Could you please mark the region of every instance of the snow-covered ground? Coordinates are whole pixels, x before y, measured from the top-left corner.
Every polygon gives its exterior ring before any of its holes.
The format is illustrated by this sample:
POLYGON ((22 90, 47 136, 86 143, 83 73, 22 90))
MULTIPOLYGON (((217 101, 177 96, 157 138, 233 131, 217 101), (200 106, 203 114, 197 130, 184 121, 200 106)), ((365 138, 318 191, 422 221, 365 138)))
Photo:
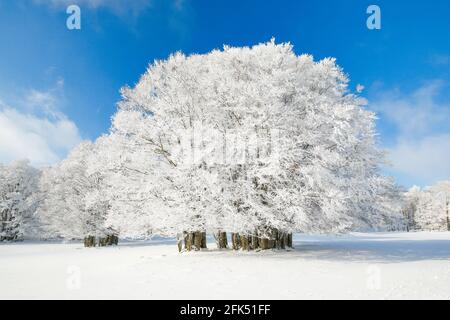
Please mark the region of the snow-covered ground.
POLYGON ((212 249, 208 251, 178 254, 174 241, 128 242, 113 248, 84 249, 81 244, 37 243, 0 244, 0 298, 53 299, 95 299, 99 298, 150 299, 314 299, 318 298, 371 299, 386 299, 427 298, 450 299, 450 233, 378 233, 374 234, 352 234, 344 236, 297 236, 295 240, 296 249, 290 252, 237 252, 212 249))

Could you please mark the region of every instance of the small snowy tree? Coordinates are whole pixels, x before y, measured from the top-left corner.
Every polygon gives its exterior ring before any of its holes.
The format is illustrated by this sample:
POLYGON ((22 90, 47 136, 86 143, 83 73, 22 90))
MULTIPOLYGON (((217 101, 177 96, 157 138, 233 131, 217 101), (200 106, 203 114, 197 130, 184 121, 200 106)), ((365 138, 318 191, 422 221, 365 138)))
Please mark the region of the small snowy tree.
POLYGON ((408 217, 409 224, 414 226, 414 228, 419 230, 440 231, 450 231, 450 181, 442 181, 433 186, 428 187, 421 189, 417 187, 411 188, 405 195, 406 200, 403 209, 404 214, 408 217))
POLYGON ((424 230, 441 231, 450 231, 449 205, 450 193, 450 182, 446 181, 442 181, 433 186, 425 188, 419 193, 416 206, 415 220, 419 228, 424 230))
POLYGON ((421 228, 418 224, 418 216, 419 202, 421 201, 422 191, 419 186, 414 186, 408 190, 404 195, 404 202, 402 210, 403 215, 407 222, 407 231, 419 229, 421 228))
POLYGON ((36 216, 36 205, 34 195, 38 187, 40 172, 29 165, 28 161, 19 161, 7 166, 0 165, 0 241, 7 240, 12 241, 35 238, 39 237, 40 228, 39 221, 36 216))
POLYGON ((108 204, 102 196, 102 178, 101 173, 97 172, 88 173, 88 167, 91 157, 95 156, 95 145, 90 142, 83 142, 73 150, 67 158, 54 167, 46 169, 42 176, 40 187, 43 197, 39 210, 41 219, 46 226, 47 232, 54 237, 61 237, 67 239, 78 239, 85 238, 85 246, 108 245, 117 242, 117 238, 105 225, 108 204))
MULTIPOLYGON (((164 180, 158 181, 158 176, 154 166, 151 154, 145 145, 131 143, 131 137, 126 138, 119 133, 113 133, 103 136, 96 141, 96 147, 88 166, 88 173, 92 176, 96 171, 102 175, 102 190, 97 194, 96 198, 104 200, 107 204, 107 218, 104 226, 115 231, 124 237, 137 238, 144 238, 152 235, 159 222, 166 213, 163 205, 160 209, 155 193, 163 195, 164 180)), ((166 231, 162 228, 156 234, 166 235, 166 231)), ((136 119, 128 119, 133 121, 136 119)))

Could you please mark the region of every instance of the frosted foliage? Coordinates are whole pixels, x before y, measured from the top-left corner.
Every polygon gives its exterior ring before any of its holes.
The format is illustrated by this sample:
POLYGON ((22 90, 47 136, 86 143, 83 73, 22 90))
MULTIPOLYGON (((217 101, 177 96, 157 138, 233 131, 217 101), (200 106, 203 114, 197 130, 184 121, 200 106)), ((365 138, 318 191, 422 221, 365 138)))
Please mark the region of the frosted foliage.
POLYGON ((348 78, 332 58, 316 61, 309 55, 295 55, 291 44, 277 44, 270 42, 252 47, 226 48, 201 55, 172 54, 167 60, 153 62, 134 88, 125 87, 109 132, 93 142, 83 142, 62 162, 40 172, 23 163, 0 168, 0 211, 2 215, 1 237, 14 239, 28 236, 31 225, 48 238, 78 239, 88 236, 102 237, 111 234, 134 238, 147 238, 155 235, 175 236, 183 232, 236 232, 247 235, 268 233, 275 229, 285 232, 342 232, 350 230, 399 230, 405 227, 402 214, 418 208, 417 224, 430 229, 445 222, 442 214, 434 220, 421 212, 444 212, 447 194, 444 184, 422 193, 408 210, 402 207, 403 197, 393 180, 379 173, 385 154, 376 148, 375 114, 365 109, 365 100, 348 91, 348 78))
POLYGON ((38 237, 40 231, 39 222, 35 214, 37 204, 33 196, 37 188, 40 174, 38 170, 31 167, 27 161, 19 161, 7 166, 0 165, 0 240, 18 240, 38 237))
POLYGON ((104 159, 103 167, 112 169, 107 176, 111 206, 107 221, 109 225, 130 236, 144 236, 150 234, 173 235, 183 231, 205 230, 210 231, 223 230, 250 234, 256 229, 276 228, 288 232, 339 232, 351 229, 384 228, 393 223, 400 224, 400 196, 394 182, 378 173, 384 155, 376 148, 374 114, 363 108, 364 100, 348 92, 346 76, 332 58, 316 62, 308 55, 297 56, 289 44, 276 45, 273 41, 250 48, 226 48, 203 55, 186 56, 178 53, 151 65, 134 88, 122 88, 123 97, 113 121, 110 135, 104 137, 106 151, 101 153, 115 155, 104 159))
POLYGON ((50 237, 62 237, 68 239, 78 239, 88 235, 101 236, 105 235, 108 231, 104 223, 108 210, 109 205, 103 194, 102 174, 98 171, 87 171, 96 154, 96 150, 95 145, 90 142, 83 142, 71 152, 69 156, 57 166, 47 169, 43 173, 40 185, 40 189, 42 194, 41 205, 38 212, 42 222, 43 222, 50 237))
POLYGON ((407 218, 411 227, 412 228, 420 230, 437 231, 450 231, 450 181, 442 181, 433 186, 427 187, 423 189, 416 187, 411 188, 406 194, 406 201, 403 210, 404 214, 407 218))

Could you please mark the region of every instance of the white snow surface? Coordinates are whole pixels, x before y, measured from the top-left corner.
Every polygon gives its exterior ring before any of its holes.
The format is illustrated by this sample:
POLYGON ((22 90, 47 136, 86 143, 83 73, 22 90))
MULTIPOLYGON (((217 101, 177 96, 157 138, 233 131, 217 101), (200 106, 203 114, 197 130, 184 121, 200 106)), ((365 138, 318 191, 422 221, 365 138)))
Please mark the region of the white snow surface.
POLYGON ((178 254, 174 240, 156 240, 144 242, 124 242, 117 247, 86 249, 80 243, 30 242, 0 245, 0 299, 229 299, 450 299, 450 233, 354 233, 343 236, 315 236, 295 235, 295 251, 237 252, 215 249, 215 244, 209 243, 210 250, 178 254))

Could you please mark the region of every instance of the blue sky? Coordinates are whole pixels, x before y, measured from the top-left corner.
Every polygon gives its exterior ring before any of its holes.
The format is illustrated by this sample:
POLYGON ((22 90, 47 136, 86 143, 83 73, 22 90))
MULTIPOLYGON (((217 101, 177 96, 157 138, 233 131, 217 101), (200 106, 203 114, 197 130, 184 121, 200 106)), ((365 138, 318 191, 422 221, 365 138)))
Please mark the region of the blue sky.
POLYGON ((252 45, 275 38, 277 42, 291 41, 297 53, 311 53, 317 59, 334 56, 350 77, 352 91, 358 83, 365 87, 361 94, 369 100, 369 108, 377 112, 380 144, 390 152, 391 167, 386 170, 406 186, 431 184, 438 180, 450 179, 450 13, 450 2, 446 0, 424 1, 368 1, 360 0, 322 1, 184 0, 17 0, 0 0, 0 163, 27 157, 37 166, 56 162, 82 139, 94 139, 108 130, 116 102, 120 99, 119 90, 123 85, 134 85, 152 60, 165 58, 172 52, 180 50, 186 53, 204 53, 227 44, 235 46, 252 45), (78 4, 81 9, 82 30, 66 29, 66 9, 69 4, 78 4), (369 30, 366 26, 366 9, 371 3, 381 7, 382 30, 369 30))

